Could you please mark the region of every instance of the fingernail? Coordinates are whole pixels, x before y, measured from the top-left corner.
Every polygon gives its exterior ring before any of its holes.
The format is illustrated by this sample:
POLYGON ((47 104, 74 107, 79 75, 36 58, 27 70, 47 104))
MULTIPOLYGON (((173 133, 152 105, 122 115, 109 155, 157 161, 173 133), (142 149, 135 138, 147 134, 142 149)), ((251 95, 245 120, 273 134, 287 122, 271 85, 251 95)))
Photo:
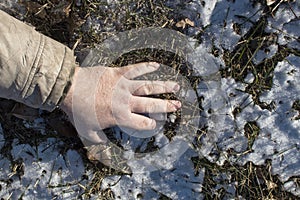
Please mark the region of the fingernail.
POLYGON ((175 93, 179 91, 180 89, 180 85, 178 84, 176 84, 173 89, 174 94, 175 93))
POLYGON ((160 66, 160 64, 155 62, 149 62, 149 65, 155 67, 155 68, 159 68, 160 66))
POLYGON ((177 109, 181 108, 182 105, 180 101, 172 101, 173 106, 175 110, 179 110, 177 109))

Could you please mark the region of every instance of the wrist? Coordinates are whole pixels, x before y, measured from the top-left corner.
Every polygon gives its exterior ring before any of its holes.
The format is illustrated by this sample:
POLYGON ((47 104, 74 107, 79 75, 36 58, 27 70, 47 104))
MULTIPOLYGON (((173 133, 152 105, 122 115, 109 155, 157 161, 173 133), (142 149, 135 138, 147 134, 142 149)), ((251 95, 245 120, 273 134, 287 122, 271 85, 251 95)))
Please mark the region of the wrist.
POLYGON ((63 111, 67 114, 71 121, 73 121, 72 118, 72 111, 73 99, 73 95, 74 87, 76 83, 78 75, 78 72, 80 67, 75 67, 74 73, 72 79, 71 85, 69 89, 66 94, 66 95, 61 104, 60 107, 63 111))

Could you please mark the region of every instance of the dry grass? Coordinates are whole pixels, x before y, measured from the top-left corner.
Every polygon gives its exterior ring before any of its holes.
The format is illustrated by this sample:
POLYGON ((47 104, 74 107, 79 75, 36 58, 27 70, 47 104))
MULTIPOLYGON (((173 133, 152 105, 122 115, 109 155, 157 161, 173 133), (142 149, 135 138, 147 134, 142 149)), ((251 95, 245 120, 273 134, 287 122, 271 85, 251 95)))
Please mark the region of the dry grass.
POLYGON ((246 89, 247 93, 251 94, 254 102, 264 108, 272 109, 269 105, 265 105, 259 101, 259 97, 261 93, 267 90, 270 90, 272 86, 273 72, 278 62, 282 61, 290 54, 290 50, 283 46, 279 47, 278 51, 272 58, 266 59, 262 62, 256 65, 253 61, 254 55, 261 49, 265 47, 276 43, 276 36, 272 34, 264 32, 267 24, 265 17, 262 17, 258 22, 254 24, 252 28, 242 37, 238 44, 232 52, 225 52, 223 58, 226 64, 226 67, 223 72, 223 77, 231 77, 238 81, 243 82, 248 74, 251 72, 254 76, 254 80, 253 83, 249 84, 246 89))
POLYGON ((296 199, 298 198, 285 191, 281 182, 276 176, 272 176, 271 171, 271 162, 267 161, 264 166, 257 166, 250 162, 245 165, 246 166, 233 165, 227 162, 222 166, 212 163, 204 158, 200 158, 196 157, 192 159, 196 169, 206 168, 205 174, 204 183, 202 191, 205 196, 205 199, 229 199, 227 198, 238 199, 242 198, 245 199, 259 199, 263 200, 272 199, 276 199, 280 200, 287 199, 296 199), (235 194, 228 194, 226 191, 226 186, 233 185, 236 189, 235 194), (222 187, 216 187, 220 185, 222 187))

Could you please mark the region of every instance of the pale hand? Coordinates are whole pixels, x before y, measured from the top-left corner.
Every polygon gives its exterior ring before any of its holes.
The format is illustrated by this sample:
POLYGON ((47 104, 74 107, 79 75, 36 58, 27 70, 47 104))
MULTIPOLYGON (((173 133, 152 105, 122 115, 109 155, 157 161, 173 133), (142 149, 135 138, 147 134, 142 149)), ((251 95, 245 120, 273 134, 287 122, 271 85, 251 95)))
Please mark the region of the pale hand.
POLYGON ((149 95, 169 93, 174 93, 179 90, 179 86, 176 82, 168 81, 160 81, 130 80, 143 75, 155 71, 159 68, 159 63, 141 63, 119 68, 101 67, 84 67, 86 68, 76 67, 72 85, 65 98, 61 106, 62 109, 68 116, 77 129, 79 136, 95 143, 104 143, 108 141, 104 134, 99 134, 99 130, 114 126, 126 127, 138 130, 153 130, 156 126, 156 121, 142 114, 161 113, 173 112, 179 109, 181 105, 180 101, 170 100, 165 100, 147 97, 149 95))

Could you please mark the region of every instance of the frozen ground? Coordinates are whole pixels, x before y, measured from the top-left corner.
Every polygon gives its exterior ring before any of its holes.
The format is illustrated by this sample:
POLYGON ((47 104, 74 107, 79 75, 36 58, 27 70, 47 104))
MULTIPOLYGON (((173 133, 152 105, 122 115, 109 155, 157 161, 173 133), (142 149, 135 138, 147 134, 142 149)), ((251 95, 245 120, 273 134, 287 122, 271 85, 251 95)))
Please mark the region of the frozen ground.
MULTIPOLYGON (((209 106, 204 106, 209 132, 201 137, 201 146, 197 150, 190 148, 171 166, 155 171, 141 171, 128 175, 106 177, 101 184, 103 189, 110 188, 117 199, 157 199, 163 196, 173 199, 203 199, 202 189, 206 168, 201 168, 196 174, 191 158, 197 156, 205 158, 211 162, 221 166, 228 161, 233 164, 245 165, 249 160, 258 165, 262 165, 270 160, 272 164, 272 174, 277 175, 284 184, 285 189, 300 197, 300 185, 292 178, 300 175, 300 113, 296 110, 294 105, 300 100, 300 59, 299 55, 300 21, 300 2, 297 0, 288 4, 281 4, 276 13, 266 19, 268 23, 265 32, 276 34, 276 42, 260 48, 253 56, 253 62, 258 64, 265 59, 272 58, 278 50, 279 46, 284 45, 298 51, 298 55, 291 54, 275 66, 272 89, 263 93, 259 98, 260 101, 272 105, 272 110, 264 109, 254 103, 251 95, 245 92, 245 88, 254 81, 254 74, 249 74, 243 83, 230 78, 222 78, 218 90, 213 94, 204 94, 205 100, 209 106), (252 145, 252 151, 249 151, 248 140, 245 134, 245 126, 251 122, 256 122, 260 130, 252 145), (224 99, 214 104, 216 96, 220 96, 224 99), (238 107, 242 110, 234 116, 234 110, 238 107)), ((49 139, 34 147, 21 144, 15 139, 11 152, 17 169, 13 169, 14 165, 0 154, 0 196, 6 199, 15 199, 22 196, 26 199, 46 199, 55 197, 57 199, 75 199, 82 193, 85 187, 92 178, 92 172, 86 168, 81 156, 75 151, 69 150, 63 154, 55 149, 64 143, 56 139, 49 139), (18 162, 23 163, 20 170, 18 162)), ((200 56, 212 57, 215 62, 224 65, 223 56, 213 57, 209 52, 212 47, 219 49, 221 55, 226 50, 233 51, 240 41, 242 36, 248 32, 252 25, 264 16, 263 7, 260 3, 255 4, 247 0, 228 1, 224 0, 200 1, 190 1, 182 6, 183 1, 178 0, 165 2, 177 12, 195 22, 195 27, 189 27, 188 34, 192 36, 200 32, 199 27, 205 27, 204 40, 198 51, 208 50, 200 56), (238 23, 239 31, 234 28, 238 23)), ((236 193, 235 184, 226 173, 219 177, 225 184, 218 184, 215 189, 223 187, 226 192, 225 199, 234 198, 236 193)), ((139 140, 131 140, 125 137, 121 143, 125 146, 134 148, 146 142, 139 140)), ((4 138, 0 133, 0 150, 4 144, 4 138)), ((30 126, 43 126, 43 122, 39 121, 30 126)))

